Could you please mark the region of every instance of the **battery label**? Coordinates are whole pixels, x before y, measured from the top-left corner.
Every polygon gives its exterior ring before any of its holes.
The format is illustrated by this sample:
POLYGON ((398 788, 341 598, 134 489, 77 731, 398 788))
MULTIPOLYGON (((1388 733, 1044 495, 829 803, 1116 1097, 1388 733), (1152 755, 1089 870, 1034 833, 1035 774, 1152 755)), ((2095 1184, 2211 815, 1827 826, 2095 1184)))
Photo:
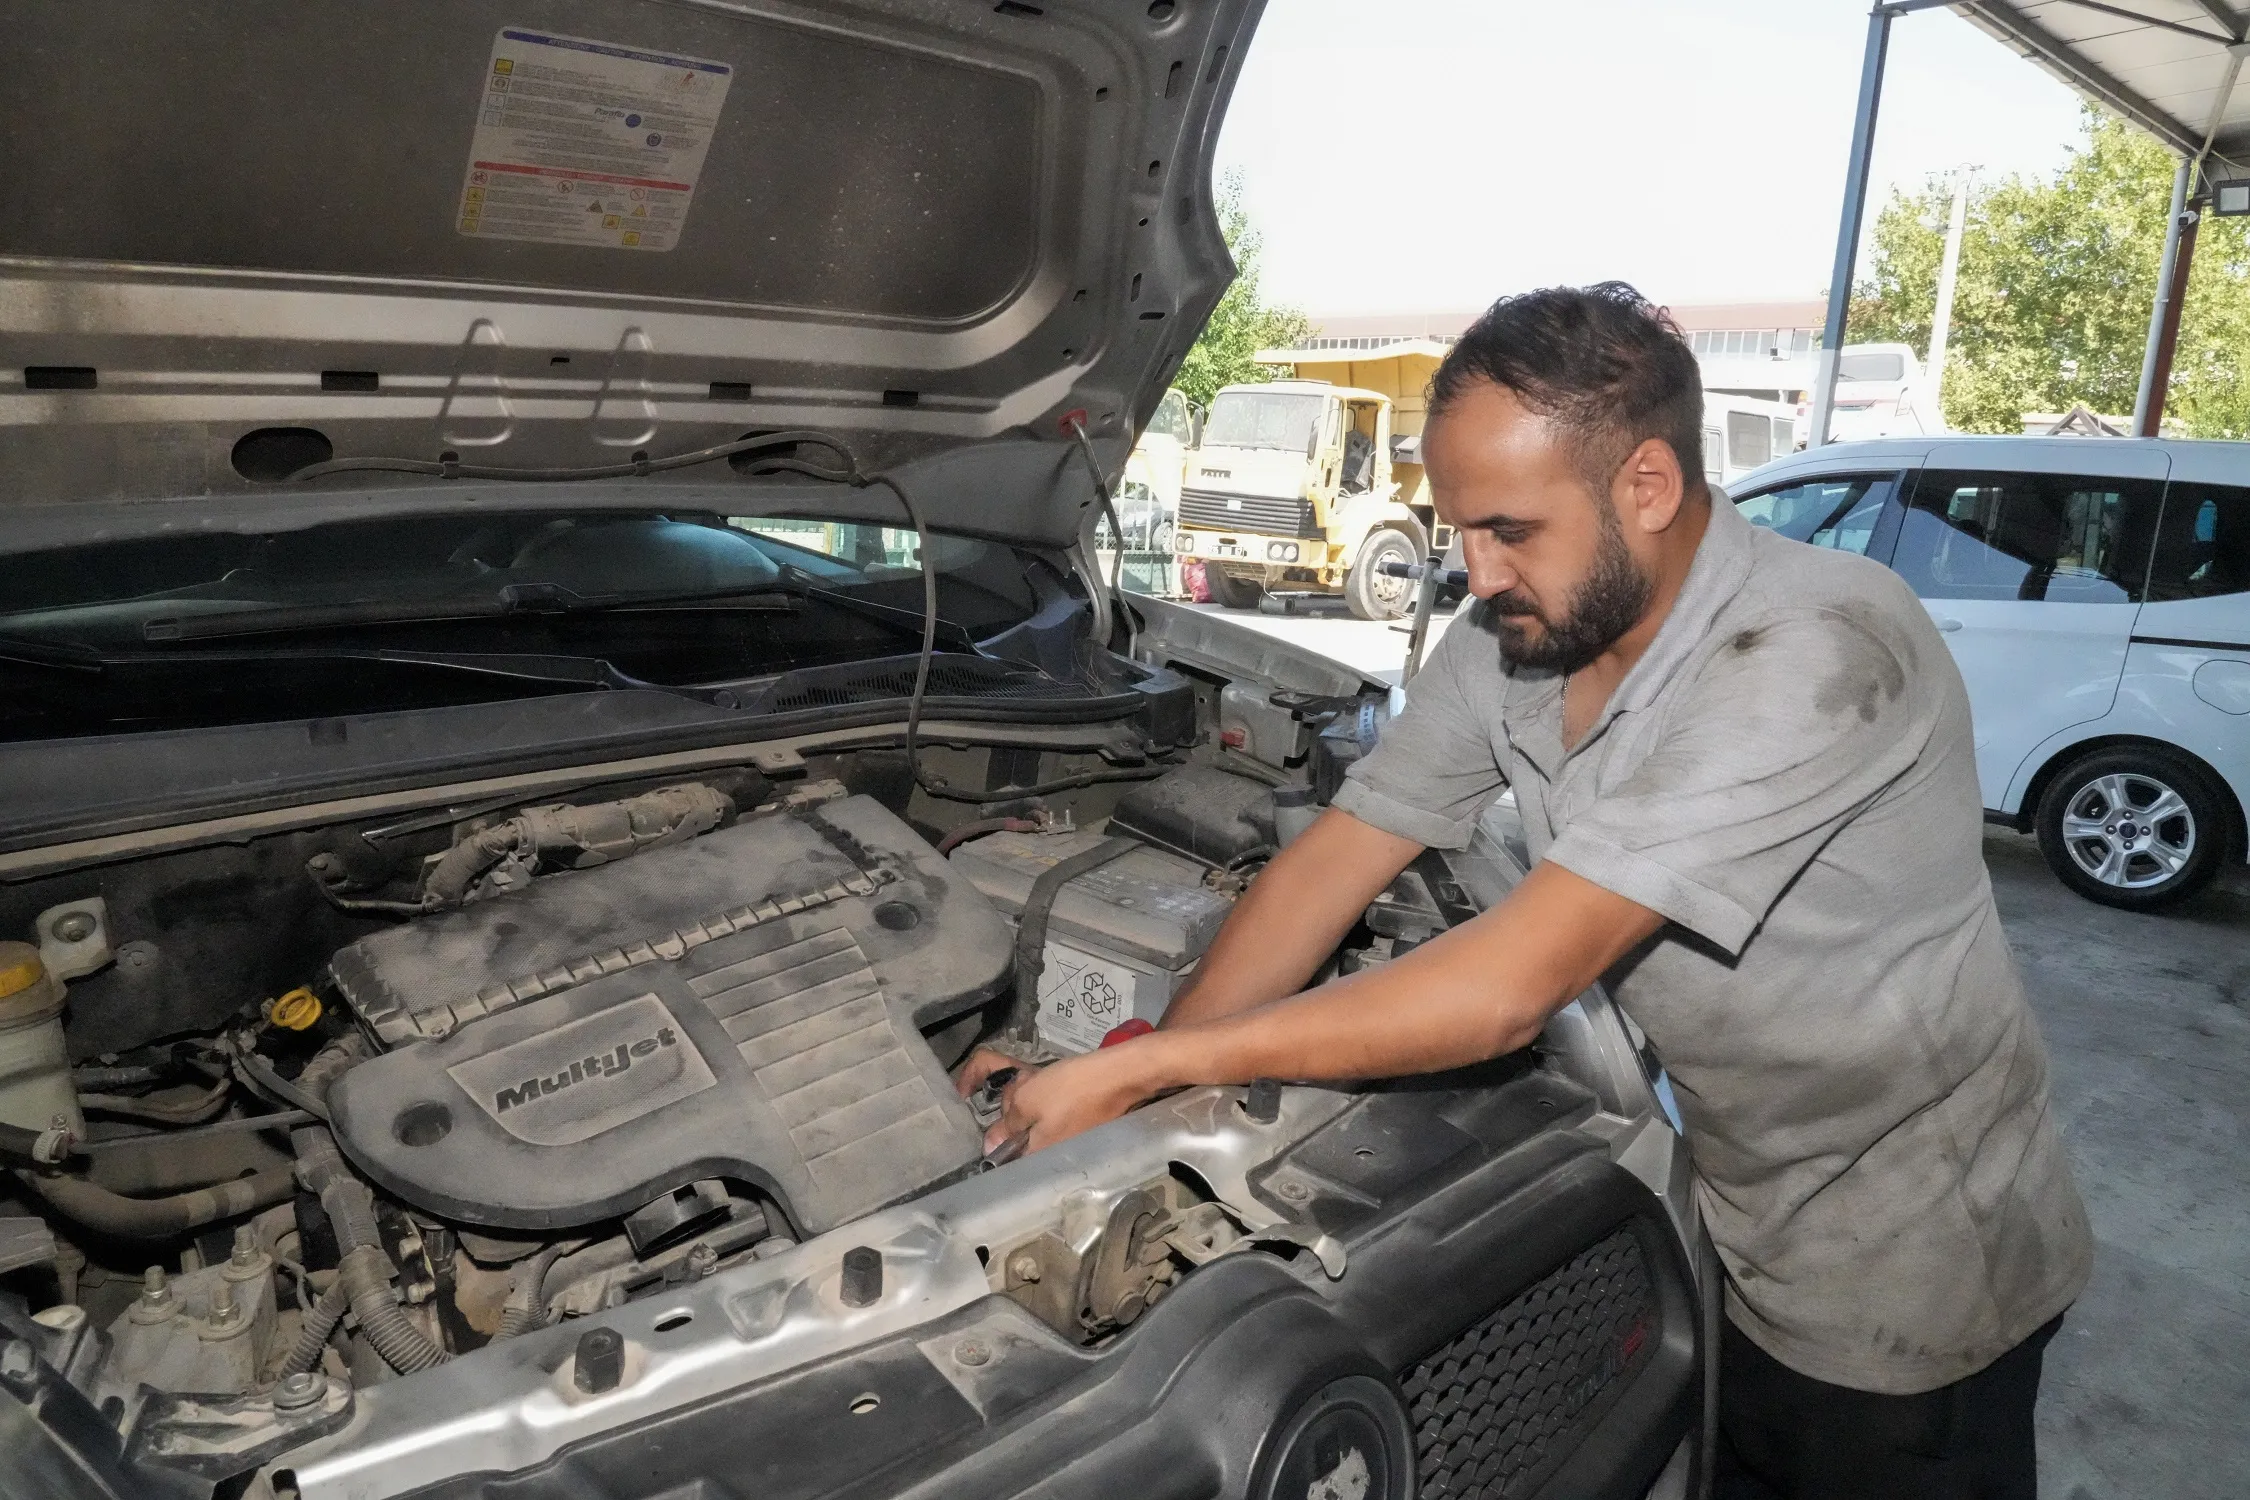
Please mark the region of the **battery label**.
POLYGON ((1038 1029, 1043 1040, 1057 1052, 1076 1053, 1095 1050, 1109 1031, 1134 1015, 1152 1022, 1160 1019, 1169 997, 1170 976, 1152 973, 1051 940, 1044 949, 1044 964, 1038 992, 1038 1029))
POLYGON ((677 245, 733 73, 724 63, 519 28, 504 28, 496 35, 484 79, 456 225, 463 235, 644 251, 666 251, 677 245))

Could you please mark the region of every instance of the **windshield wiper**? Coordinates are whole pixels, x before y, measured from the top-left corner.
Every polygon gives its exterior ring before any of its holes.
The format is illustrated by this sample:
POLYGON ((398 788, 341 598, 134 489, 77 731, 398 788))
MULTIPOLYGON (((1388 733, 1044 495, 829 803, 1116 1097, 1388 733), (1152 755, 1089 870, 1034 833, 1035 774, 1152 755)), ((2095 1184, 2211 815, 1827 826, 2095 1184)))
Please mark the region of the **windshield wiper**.
POLYGON ((90 646, 75 642, 47 642, 15 637, 0 637, 0 661, 68 672, 97 674, 104 670, 105 662, 99 651, 90 646))
POLYGON ((491 595, 416 601, 376 600, 340 604, 288 605, 238 610, 207 616, 160 617, 143 622, 142 637, 152 644, 236 639, 254 636, 299 633, 361 625, 446 623, 517 616, 562 615, 636 606, 738 600, 746 607, 788 611, 797 607, 791 591, 768 585, 728 587, 663 594, 583 595, 557 584, 510 584, 491 595))
POLYGON ((200 669, 215 663, 328 662, 345 661, 464 673, 590 689, 654 691, 709 704, 721 704, 718 690, 673 686, 636 678, 605 658, 547 653, 473 652, 436 652, 373 648, 329 647, 218 650, 186 656, 163 653, 104 653, 79 643, 52 644, 0 638, 0 661, 95 675, 154 668, 170 672, 191 664, 200 669))
MULTIPOLYGON (((775 583, 659 593, 584 595, 557 584, 512 584, 489 596, 414 602, 380 601, 244 609, 209 616, 158 617, 142 624, 143 640, 164 645, 303 633, 365 625, 416 625, 530 616, 566 616, 701 604, 725 604, 750 611, 793 612, 807 600, 838 608, 918 639, 921 629, 921 612, 861 599, 814 583, 800 570, 789 566, 775 583)), ((965 627, 940 619, 940 632, 971 650, 975 641, 965 627)))

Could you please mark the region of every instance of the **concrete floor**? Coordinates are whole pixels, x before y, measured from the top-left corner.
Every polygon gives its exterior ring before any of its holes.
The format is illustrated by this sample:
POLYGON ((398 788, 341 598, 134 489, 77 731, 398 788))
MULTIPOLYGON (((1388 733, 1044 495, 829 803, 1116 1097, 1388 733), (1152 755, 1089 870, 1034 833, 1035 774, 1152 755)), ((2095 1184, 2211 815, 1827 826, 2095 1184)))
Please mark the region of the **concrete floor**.
POLYGON ((2157 918, 2114 911, 2081 900, 2051 877, 2030 838, 1992 830, 1985 841, 2000 910, 2052 1054, 2058 1115, 2098 1244, 2093 1280, 2049 1350, 2039 1415, 2043 1493, 2051 1500, 2234 1500, 2250 1491, 2250 1161, 2250 883, 2239 870, 2183 908, 2157 918))
MULTIPOLYGON (((2126 914, 2083 901, 2052 878, 2031 839, 1993 829, 1984 842, 2001 912, 2052 1054, 2057 1110, 2099 1245, 2093 1280, 2049 1351, 2039 1414, 2043 1494, 2050 1500, 2238 1500, 2250 1492, 2250 880, 2240 868, 2186 907, 2159 917, 2126 914)), ((1226 611, 1228 619, 1293 641, 1395 682, 1405 638, 1347 615, 1306 618, 1226 611)))

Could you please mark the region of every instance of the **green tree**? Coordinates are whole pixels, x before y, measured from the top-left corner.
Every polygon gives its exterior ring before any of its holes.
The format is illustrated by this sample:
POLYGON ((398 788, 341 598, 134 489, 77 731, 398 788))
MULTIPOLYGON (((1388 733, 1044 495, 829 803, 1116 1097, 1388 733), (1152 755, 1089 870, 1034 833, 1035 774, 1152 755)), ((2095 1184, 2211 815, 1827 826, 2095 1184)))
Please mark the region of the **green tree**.
POLYGON ((1216 199, 1223 234, 1237 266, 1237 274, 1183 362, 1174 383, 1195 405, 1206 406, 1223 385, 1267 379, 1273 372, 1254 361, 1259 348, 1292 347, 1312 333, 1308 318, 1295 307, 1268 305, 1261 295, 1259 276, 1262 239, 1245 207, 1243 181, 1238 171, 1223 177, 1216 199))
MULTIPOLYGON (((2053 178, 2012 176, 1971 189, 1943 392, 1949 424, 1971 432, 2017 432, 2025 411, 2063 412, 2080 403, 2102 413, 2129 414, 2134 404, 2165 233, 2164 220, 2176 158, 2151 138, 2111 114, 2087 107, 2081 142, 2053 178)), ((2250 432, 2250 390, 2243 381, 2242 352, 2250 342, 2250 224, 2206 217, 2201 229, 2172 381, 2169 414, 2196 437, 2240 437, 2250 432)), ((1917 193, 1896 192, 1875 222, 1868 275, 1854 289, 1851 342, 1900 342, 1927 351, 1951 188, 1935 177, 1917 193)))

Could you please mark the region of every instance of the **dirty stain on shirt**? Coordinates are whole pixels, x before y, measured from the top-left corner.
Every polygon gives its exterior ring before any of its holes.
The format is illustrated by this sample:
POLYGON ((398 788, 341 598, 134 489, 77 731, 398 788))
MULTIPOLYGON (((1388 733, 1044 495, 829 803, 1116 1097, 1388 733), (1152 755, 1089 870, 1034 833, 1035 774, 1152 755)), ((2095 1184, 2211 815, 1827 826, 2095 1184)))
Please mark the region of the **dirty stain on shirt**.
POLYGON ((1979 1371, 2067 1306, 2087 1282, 2093 1245, 2052 1117, 2046 1053, 1992 903, 1966 690, 1932 623, 1905 585, 1880 565, 1757 530, 1721 500, 1664 627, 1577 746, 1563 745, 1561 678, 1503 665, 1491 630, 1466 617, 1446 633, 1375 752, 1354 766, 1336 804, 1375 826, 1434 847, 1461 848, 1502 785, 1513 785, 1532 857, 1552 861, 1665 916, 1669 925, 1608 978, 1613 997, 1643 1030, 1672 1078, 1696 1167, 1699 1202, 1727 1274, 1727 1312, 1750 1338, 1795 1370, 1836 1384, 1897 1395, 1930 1390, 1979 1371))

